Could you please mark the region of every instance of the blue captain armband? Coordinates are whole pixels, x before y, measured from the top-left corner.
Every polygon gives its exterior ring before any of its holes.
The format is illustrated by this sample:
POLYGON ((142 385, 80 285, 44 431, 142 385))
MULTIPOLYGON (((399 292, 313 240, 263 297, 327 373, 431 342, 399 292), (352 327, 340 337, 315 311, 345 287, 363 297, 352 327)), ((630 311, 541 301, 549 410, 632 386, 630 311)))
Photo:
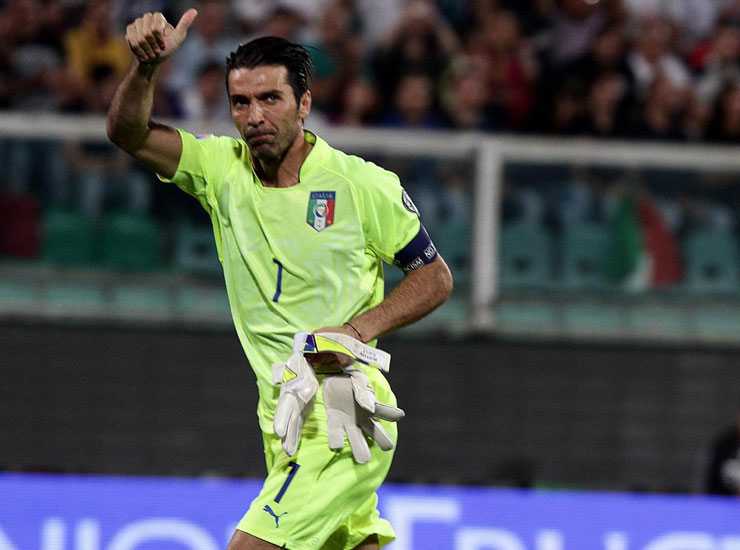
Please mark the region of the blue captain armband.
POLYGON ((419 233, 402 249, 395 254, 394 259, 394 264, 398 266, 406 273, 420 268, 434 261, 438 254, 436 248, 423 225, 420 225, 419 233))

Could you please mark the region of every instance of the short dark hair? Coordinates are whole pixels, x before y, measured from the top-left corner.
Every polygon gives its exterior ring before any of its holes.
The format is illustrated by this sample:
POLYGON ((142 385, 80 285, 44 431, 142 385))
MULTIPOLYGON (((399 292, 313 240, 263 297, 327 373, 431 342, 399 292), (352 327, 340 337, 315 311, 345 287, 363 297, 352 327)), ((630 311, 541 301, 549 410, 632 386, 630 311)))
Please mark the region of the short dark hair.
POLYGON ((262 65, 283 66, 287 69, 289 83, 293 91, 297 104, 309 88, 313 67, 311 57, 306 48, 282 38, 270 36, 255 39, 240 46, 226 58, 226 82, 228 91, 228 76, 232 70, 242 68, 251 69, 262 65))

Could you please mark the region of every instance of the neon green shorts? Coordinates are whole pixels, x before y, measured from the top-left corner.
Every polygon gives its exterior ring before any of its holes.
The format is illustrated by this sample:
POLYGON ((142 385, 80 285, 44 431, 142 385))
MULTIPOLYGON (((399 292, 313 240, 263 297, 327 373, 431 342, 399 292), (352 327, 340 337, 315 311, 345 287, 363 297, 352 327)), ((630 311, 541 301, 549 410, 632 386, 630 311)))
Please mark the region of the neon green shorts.
MULTIPOLYGON (((289 550, 351 550, 373 534, 377 535, 381 546, 390 543, 396 536, 390 524, 379 516, 376 491, 385 479, 393 458, 393 451, 384 452, 373 442, 368 440, 373 458, 366 464, 355 464, 348 442, 341 451, 332 451, 328 445, 324 405, 319 391, 314 408, 304 426, 299 447, 295 456, 289 457, 282 448, 280 439, 275 434, 262 433, 268 473, 261 491, 236 527, 240 530, 289 550)), ((383 426, 395 442, 397 434, 396 424, 382 421, 383 426)), ((379 401, 396 405, 394 395, 381 395, 379 391, 379 401)))

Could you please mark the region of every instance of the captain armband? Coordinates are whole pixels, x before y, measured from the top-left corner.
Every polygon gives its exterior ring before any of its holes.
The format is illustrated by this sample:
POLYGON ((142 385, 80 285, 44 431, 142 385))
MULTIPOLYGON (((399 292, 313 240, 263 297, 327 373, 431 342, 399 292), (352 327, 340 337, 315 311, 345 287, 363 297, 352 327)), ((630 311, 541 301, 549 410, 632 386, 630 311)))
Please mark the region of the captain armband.
POLYGON ((433 262, 436 258, 438 254, 436 248, 423 225, 420 225, 419 233, 401 250, 396 253, 394 257, 394 264, 401 268, 405 273, 418 269, 433 262))

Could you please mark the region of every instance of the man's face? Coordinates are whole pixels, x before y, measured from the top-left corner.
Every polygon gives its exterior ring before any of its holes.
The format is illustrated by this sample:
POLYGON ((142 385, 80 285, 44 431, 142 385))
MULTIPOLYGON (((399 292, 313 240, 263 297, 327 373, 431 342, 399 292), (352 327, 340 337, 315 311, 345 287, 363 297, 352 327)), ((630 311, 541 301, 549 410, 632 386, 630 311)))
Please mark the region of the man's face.
POLYGON ((287 69, 283 66, 270 66, 257 66, 251 69, 241 68, 232 70, 228 76, 229 99, 232 117, 237 128, 249 147, 251 153, 258 160, 272 162, 280 160, 302 130, 304 120, 310 111, 311 99, 310 92, 306 92, 297 105, 292 89, 287 80, 287 69))

